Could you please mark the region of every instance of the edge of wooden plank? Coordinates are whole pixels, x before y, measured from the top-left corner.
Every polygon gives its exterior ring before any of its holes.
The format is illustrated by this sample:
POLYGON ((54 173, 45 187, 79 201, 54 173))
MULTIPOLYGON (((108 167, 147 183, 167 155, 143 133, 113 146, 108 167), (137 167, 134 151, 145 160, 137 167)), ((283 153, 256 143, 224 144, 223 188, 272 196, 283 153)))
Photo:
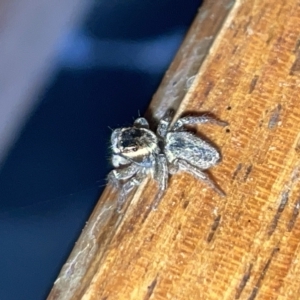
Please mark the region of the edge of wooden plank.
MULTIPOLYGON (((49 300, 60 299, 79 299, 89 285, 98 266, 106 253, 107 247, 113 237, 120 228, 120 225, 133 209, 134 204, 140 200, 139 197, 142 191, 147 184, 147 180, 138 189, 131 198, 127 202, 122 215, 115 212, 116 193, 110 186, 106 187, 81 235, 57 278, 51 291, 48 297, 49 300)), ((160 119, 169 108, 177 110, 180 104, 189 91, 193 77, 198 71, 201 65, 204 61, 224 22, 233 8, 234 1, 214 1, 205 1, 201 7, 185 39, 162 81, 150 104, 146 117, 153 123, 160 119)))

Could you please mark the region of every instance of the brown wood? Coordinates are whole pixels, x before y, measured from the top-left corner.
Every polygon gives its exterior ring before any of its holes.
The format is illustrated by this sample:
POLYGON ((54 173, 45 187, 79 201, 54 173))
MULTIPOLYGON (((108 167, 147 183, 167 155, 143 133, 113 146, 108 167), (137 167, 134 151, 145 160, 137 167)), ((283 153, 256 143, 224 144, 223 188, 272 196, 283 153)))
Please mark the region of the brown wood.
POLYGON ((232 0, 217 1, 209 0, 204 2, 199 11, 177 54, 166 73, 150 104, 146 117, 154 123, 163 117, 166 111, 171 108, 177 110, 188 90, 190 85, 209 51, 211 46, 228 14, 233 4, 232 0))
MULTIPOLYGON (((300 0, 245 0, 234 3, 202 64, 192 85, 178 107, 177 116, 187 112, 209 112, 230 124, 226 129, 210 125, 198 126, 197 130, 218 146, 223 156, 223 161, 208 172, 228 195, 222 199, 203 183, 186 174, 177 174, 171 178, 169 188, 157 211, 148 210, 157 188, 153 181, 145 182, 127 202, 123 214, 116 214, 115 209, 116 193, 109 187, 105 190, 71 255, 61 272, 48 299, 267 299, 300 299, 300 222, 298 217, 300 205, 300 107, 299 103, 300 81, 300 32, 300 0)), ((173 99, 166 99, 150 105, 153 112, 162 108, 161 103, 169 103, 171 107, 173 99)), ((194 24, 191 30, 201 30, 194 24)))

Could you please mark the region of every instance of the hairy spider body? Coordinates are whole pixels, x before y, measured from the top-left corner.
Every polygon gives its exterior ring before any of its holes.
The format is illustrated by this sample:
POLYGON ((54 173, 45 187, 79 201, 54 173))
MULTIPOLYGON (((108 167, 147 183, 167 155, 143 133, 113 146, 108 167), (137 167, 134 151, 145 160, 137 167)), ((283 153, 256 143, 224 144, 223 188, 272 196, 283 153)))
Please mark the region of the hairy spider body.
POLYGON ((135 186, 139 185, 146 176, 150 174, 158 183, 159 187, 159 191, 153 205, 154 210, 158 205, 161 198, 168 185, 169 174, 174 174, 178 172, 183 171, 191 174, 198 179, 205 182, 218 193, 222 196, 225 195, 203 171, 217 164, 220 160, 220 154, 214 147, 200 138, 189 132, 184 130, 184 125, 190 125, 209 122, 222 126, 227 126, 226 122, 218 121, 207 116, 193 117, 184 117, 179 119, 171 126, 172 115, 169 111, 159 122, 156 134, 149 129, 149 124, 145 118, 140 118, 136 119, 132 127, 122 128, 114 130, 111 137, 112 151, 112 163, 115 168, 109 175, 109 180, 117 187, 121 188, 120 195, 118 201, 118 210, 120 210, 127 196, 135 186))
MULTIPOLYGON (((128 128, 116 129, 113 133, 111 138, 112 142, 112 147, 113 155, 121 156, 121 158, 125 159, 127 163, 132 162, 146 168, 151 168, 155 160, 155 155, 159 154, 160 150, 158 146, 158 140, 155 134, 151 130, 144 128, 140 128, 130 127, 128 128)), ((114 166, 119 167, 113 164, 114 166)))
POLYGON ((218 151, 209 144, 192 134, 188 132, 171 132, 166 135, 166 140, 164 150, 166 156, 169 163, 171 163, 177 159, 181 159, 187 161, 192 162, 193 165, 201 170, 205 170, 215 165, 219 162, 220 158, 218 151))

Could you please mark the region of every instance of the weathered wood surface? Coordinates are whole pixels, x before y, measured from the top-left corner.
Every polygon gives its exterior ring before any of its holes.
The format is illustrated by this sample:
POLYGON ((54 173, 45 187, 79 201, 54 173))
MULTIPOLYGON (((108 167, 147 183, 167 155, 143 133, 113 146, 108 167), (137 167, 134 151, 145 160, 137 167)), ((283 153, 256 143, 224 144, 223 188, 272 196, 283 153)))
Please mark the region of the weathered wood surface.
MULTIPOLYGON (((128 201, 123 214, 118 215, 115 211, 116 194, 108 186, 101 198, 69 259, 63 268, 48 299, 262 299, 300 299, 300 222, 298 217, 300 206, 300 107, 299 103, 300 81, 300 2, 296 0, 248 0, 235 2, 202 64, 192 85, 178 107, 177 116, 185 112, 209 112, 231 124, 225 128, 217 128, 211 124, 197 127, 198 131, 218 146, 223 156, 223 161, 208 172, 227 194, 226 198, 221 198, 201 182, 186 174, 175 174, 170 181, 170 186, 157 211, 148 211, 156 190, 156 185, 151 181, 145 182, 128 201)), ((166 99, 161 102, 157 100, 159 109, 163 109, 166 99)), ((155 112, 155 104, 150 109, 155 112)))

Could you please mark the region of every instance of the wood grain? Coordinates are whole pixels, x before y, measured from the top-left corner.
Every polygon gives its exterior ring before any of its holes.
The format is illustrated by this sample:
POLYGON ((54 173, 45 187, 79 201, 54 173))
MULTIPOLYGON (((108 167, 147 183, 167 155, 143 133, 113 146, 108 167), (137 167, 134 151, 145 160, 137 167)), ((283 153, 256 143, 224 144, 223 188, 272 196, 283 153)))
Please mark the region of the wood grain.
POLYGON ((209 171, 210 175, 227 194, 226 198, 221 198, 205 185, 187 174, 176 174, 170 180, 170 186, 157 211, 150 211, 149 207, 154 197, 157 187, 151 179, 143 183, 127 202, 122 215, 115 212, 116 193, 110 187, 106 189, 69 259, 63 268, 48 299, 257 299, 300 299, 300 222, 298 217, 300 205, 300 107, 299 103, 300 81, 299 73, 300 49, 300 2, 295 0, 248 0, 235 2, 203 61, 192 84, 177 110, 177 116, 187 112, 209 112, 231 124, 225 128, 217 128, 212 125, 197 126, 197 133, 211 141, 220 149, 224 160, 209 171))

